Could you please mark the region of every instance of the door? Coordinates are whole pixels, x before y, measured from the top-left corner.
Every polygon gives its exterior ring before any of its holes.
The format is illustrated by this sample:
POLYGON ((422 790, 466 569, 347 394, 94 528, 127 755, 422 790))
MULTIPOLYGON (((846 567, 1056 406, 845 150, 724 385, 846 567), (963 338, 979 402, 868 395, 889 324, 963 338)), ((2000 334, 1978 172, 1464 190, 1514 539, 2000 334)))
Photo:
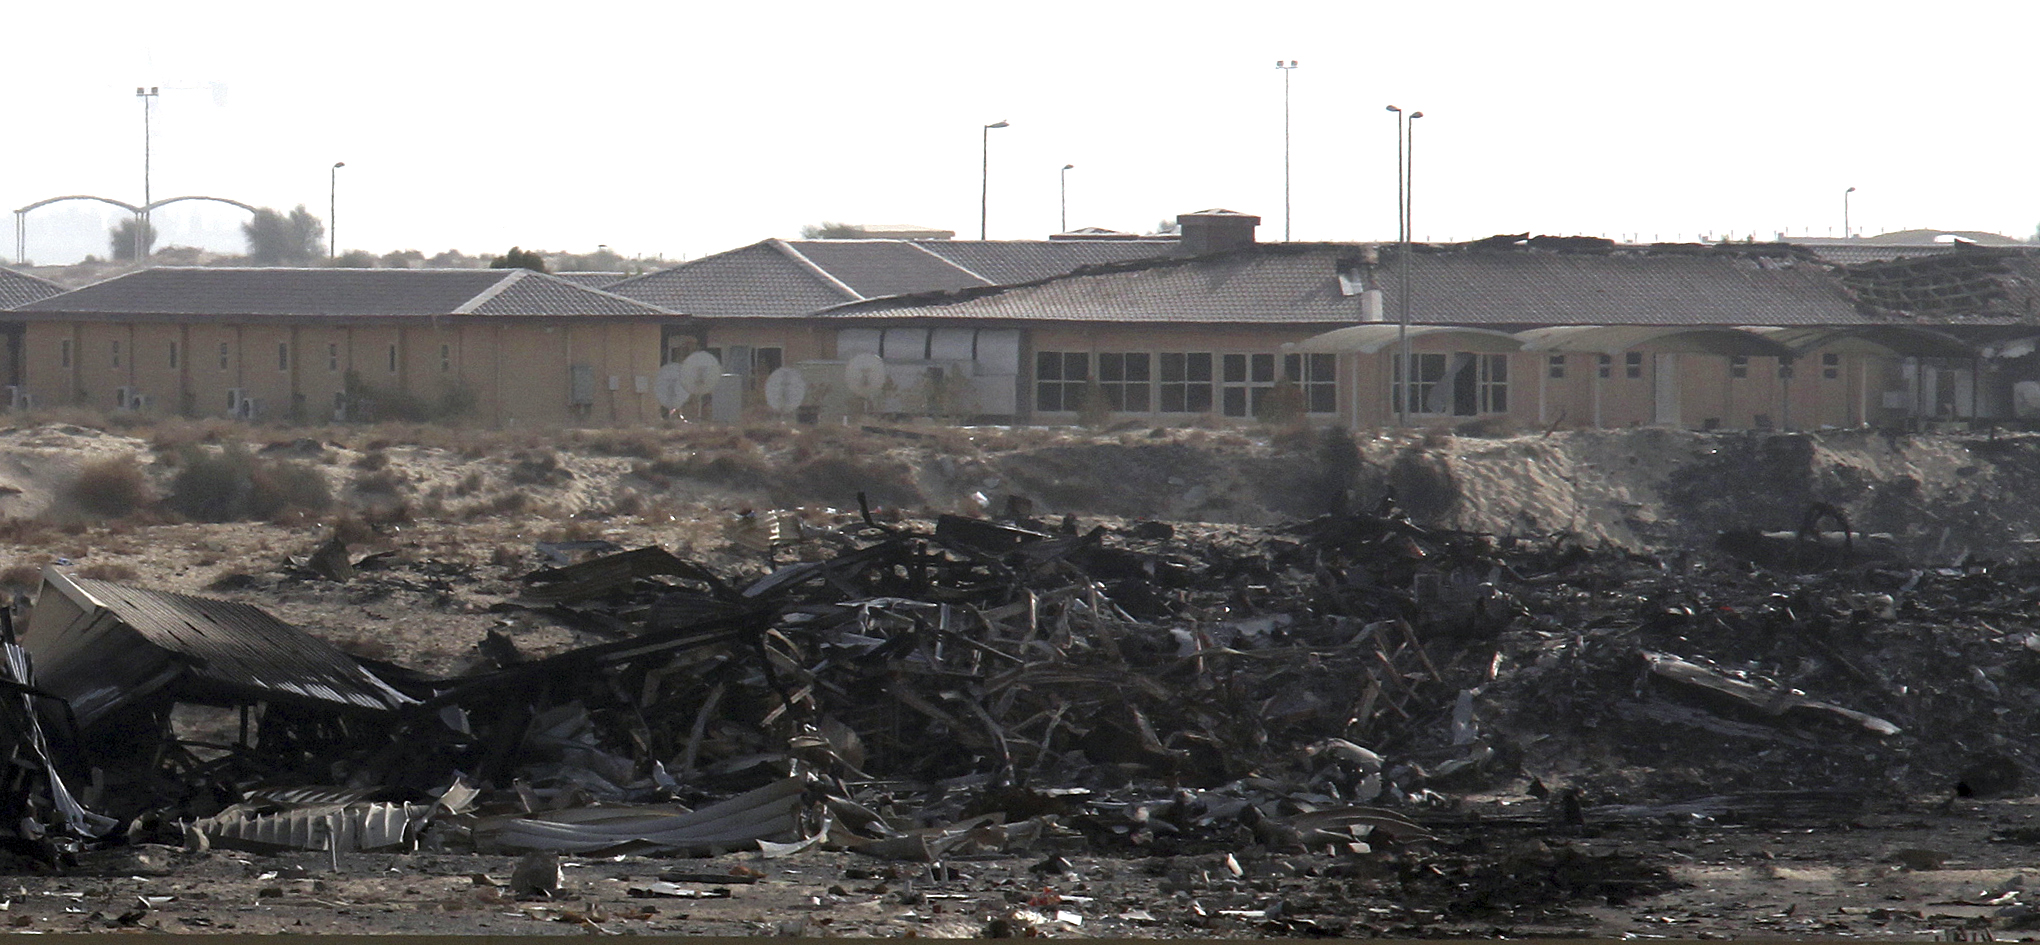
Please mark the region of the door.
POLYGON ((1682 419, 1679 396, 1678 354, 1656 354, 1654 358, 1654 405, 1653 424, 1661 426, 1682 426, 1682 419))

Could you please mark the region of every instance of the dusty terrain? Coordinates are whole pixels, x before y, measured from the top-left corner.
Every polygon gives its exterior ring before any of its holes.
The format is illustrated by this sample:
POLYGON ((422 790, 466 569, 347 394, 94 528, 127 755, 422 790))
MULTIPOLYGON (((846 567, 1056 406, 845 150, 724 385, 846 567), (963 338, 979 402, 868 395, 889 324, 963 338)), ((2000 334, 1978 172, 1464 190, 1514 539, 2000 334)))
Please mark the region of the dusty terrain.
MULTIPOLYGON (((1525 601, 1527 616, 1482 651, 1494 655, 1477 709, 1500 754, 1473 774, 1410 785, 1403 810, 1432 836, 1354 854, 1290 853, 1236 828, 1149 848, 1053 835, 1028 848, 913 864, 817 849, 774 861, 743 852, 707 860, 570 858, 560 899, 522 902, 505 890, 512 860, 444 853, 265 856, 144 846, 100 850, 64 876, 18 862, 0 884, 0 921, 35 930, 546 932, 606 931, 954 936, 1034 930, 1054 936, 1371 935, 2025 935, 2024 874, 2040 869, 2029 803, 2029 734, 2040 721, 2040 620, 2025 552, 2040 536, 2040 438, 2008 435, 1717 435, 1651 430, 1486 438, 1402 434, 1346 438, 1227 429, 1073 431, 926 428, 495 432, 396 427, 301 429, 179 422, 128 426, 39 417, 0 432, 0 579, 25 595, 46 563, 109 580, 253 602, 357 655, 440 675, 464 673, 492 630, 535 657, 600 641, 529 612, 499 608, 546 559, 537 542, 602 539, 626 548, 657 544, 733 578, 767 573, 761 555, 732 546, 724 527, 742 509, 796 508, 820 522, 867 501, 915 519, 946 511, 979 516, 1018 495, 1046 520, 1074 514, 1084 528, 1159 519, 1191 534, 1253 534, 1345 505, 1371 509, 1387 494, 1418 525, 1594 550, 1602 573, 1493 583, 1525 601), (1677 652, 1893 720, 1900 732, 1880 738, 1822 719, 1669 716, 1633 657, 1637 650, 1677 652), (1815 501, 1844 510, 1875 557, 1840 568, 1734 560, 1714 550, 1721 531, 1795 529, 1815 501), (195 460, 242 443, 262 488, 203 507, 177 479, 195 460), (337 532, 373 560, 352 582, 310 580, 290 565, 337 532), (1757 790, 1803 792, 1796 808, 1676 809, 1675 803, 1757 790), (677 868, 688 898, 631 895, 677 868), (700 881, 736 870, 746 882, 700 881)), ((1375 748, 1435 762, 1436 734, 1412 735, 1375 748)), ((1453 665, 1444 674, 1477 681, 1479 666, 1453 665)))

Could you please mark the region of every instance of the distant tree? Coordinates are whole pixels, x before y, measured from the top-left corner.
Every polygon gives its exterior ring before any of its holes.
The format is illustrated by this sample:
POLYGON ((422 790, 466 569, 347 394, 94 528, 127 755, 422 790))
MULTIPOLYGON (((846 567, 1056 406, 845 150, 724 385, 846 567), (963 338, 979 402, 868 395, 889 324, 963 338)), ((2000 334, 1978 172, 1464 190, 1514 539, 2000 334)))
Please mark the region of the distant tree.
POLYGON ((379 260, 379 264, 384 268, 422 268, 427 260, 421 251, 408 249, 384 254, 379 260))
POLYGON ((559 254, 553 258, 553 272, 602 272, 625 271, 627 262, 623 256, 604 246, 591 253, 583 254, 559 254))
POLYGON ((158 234, 154 226, 135 217, 126 217, 112 227, 109 233, 110 258, 117 262, 132 262, 138 259, 136 240, 137 227, 141 228, 144 244, 141 248, 144 257, 157 240, 158 234))
POLYGON ((1172 219, 1164 219, 1157 224, 1153 232, 1154 235, 1163 235, 1180 233, 1180 226, 1178 222, 1172 219))
POLYGON ((357 249, 340 254, 331 263, 334 267, 345 268, 376 268, 378 259, 375 255, 366 251, 357 249))
POLYGON ((433 256, 427 261, 429 266, 433 268, 478 268, 483 264, 481 260, 467 255, 457 250, 449 249, 433 256))
POLYGON ((524 268, 539 272, 549 272, 544 256, 536 251, 524 251, 514 246, 505 256, 493 258, 487 268, 498 269, 524 268))
POLYGON ((287 215, 265 208, 257 210, 251 220, 243 226, 250 263, 259 266, 310 265, 319 262, 324 253, 325 226, 301 204, 287 215))
POLYGON ((801 236, 805 239, 845 239, 860 238, 863 234, 858 228, 851 224, 833 221, 823 221, 817 224, 804 225, 801 229, 801 236))

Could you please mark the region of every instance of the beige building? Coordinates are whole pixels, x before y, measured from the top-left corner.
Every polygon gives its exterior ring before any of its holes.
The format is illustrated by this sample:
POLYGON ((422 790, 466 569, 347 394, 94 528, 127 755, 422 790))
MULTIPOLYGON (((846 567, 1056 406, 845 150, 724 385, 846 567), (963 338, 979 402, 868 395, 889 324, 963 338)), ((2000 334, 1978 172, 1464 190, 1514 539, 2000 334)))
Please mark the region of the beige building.
POLYGON ((652 389, 669 337, 687 331, 686 316, 528 270, 421 270, 158 268, 137 272, 0 312, 12 345, 6 383, 37 406, 80 405, 103 409, 304 421, 336 419, 464 419, 492 425, 649 423, 662 415, 652 389))
MULTIPOLYGON (((2011 415, 2006 389, 2017 369, 1982 358, 1984 340, 2033 332, 2013 318, 1992 326, 1941 325, 1864 301, 1872 287, 1894 294, 1886 276, 1865 289, 1850 271, 1790 245, 1620 247, 1601 239, 1504 237, 1450 246, 1419 245, 1405 261, 1393 244, 1255 244, 1252 216, 1210 211, 1182 217, 1185 256, 1119 262, 1029 284, 845 304, 822 312, 813 321, 836 324, 837 356, 868 352, 886 359, 900 409, 931 399, 910 392, 924 378, 972 378, 982 389, 1010 384, 1010 395, 979 397, 984 413, 1053 424, 1096 413, 1168 423, 1202 415, 1243 420, 1299 408, 1311 422, 1364 428, 1401 424, 1517 429, 1662 425, 1704 429, 1795 429, 2011 415), (976 354, 965 355, 964 333, 977 336, 976 354), (988 331, 1002 334, 989 350, 981 341, 988 331)), ((2030 356, 2036 345, 2000 345, 2000 352, 2030 356)))

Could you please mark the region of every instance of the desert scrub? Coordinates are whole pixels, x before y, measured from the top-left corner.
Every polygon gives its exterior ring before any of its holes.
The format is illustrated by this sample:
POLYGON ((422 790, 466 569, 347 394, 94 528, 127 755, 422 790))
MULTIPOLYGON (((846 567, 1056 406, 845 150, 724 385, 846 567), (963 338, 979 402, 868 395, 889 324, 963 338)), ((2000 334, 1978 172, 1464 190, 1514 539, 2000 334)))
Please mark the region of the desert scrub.
POLYGON ((239 444, 214 449, 193 445, 179 450, 178 472, 173 479, 165 504, 173 511, 194 521, 217 522, 275 518, 290 512, 322 512, 332 505, 331 487, 319 469, 294 460, 259 459, 239 444))
POLYGON ((139 462, 133 456, 112 456, 86 463, 81 467, 69 486, 66 496, 72 506, 86 515, 109 519, 127 517, 150 506, 153 501, 147 478, 139 462))

